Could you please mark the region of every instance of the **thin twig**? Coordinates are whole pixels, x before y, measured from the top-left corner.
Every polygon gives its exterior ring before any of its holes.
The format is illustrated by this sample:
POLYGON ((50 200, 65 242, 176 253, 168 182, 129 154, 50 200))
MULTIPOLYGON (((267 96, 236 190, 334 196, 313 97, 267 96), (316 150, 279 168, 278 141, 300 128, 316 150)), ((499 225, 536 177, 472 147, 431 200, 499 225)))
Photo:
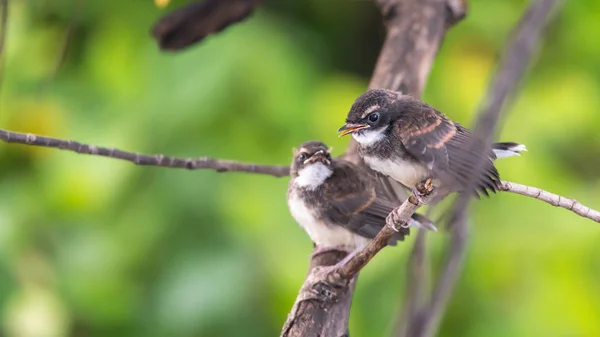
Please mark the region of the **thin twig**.
POLYGON ((172 168, 182 168, 190 170, 203 169, 207 169, 214 170, 218 172, 242 172, 262 174, 278 177, 289 176, 289 166, 271 166, 216 159, 206 157, 194 158, 180 158, 162 155, 163 154, 148 155, 124 151, 117 149, 85 144, 70 140, 64 140, 30 134, 13 132, 0 129, 0 139, 9 143, 17 143, 45 147, 56 148, 83 154, 102 156, 128 161, 138 165, 167 167, 172 168))
MULTIPOLYGON (((475 153, 480 152, 473 164, 473 177, 477 177, 482 170, 485 159, 484 149, 488 148, 492 141, 492 136, 497 128, 499 117, 510 96, 514 92, 523 76, 536 47, 541 34, 549 19, 551 11, 557 4, 558 0, 538 0, 533 2, 523 15, 515 31, 514 37, 508 46, 491 84, 488 89, 485 102, 479 113, 474 133, 487 146, 476 148, 474 143, 471 150, 475 153)), ((463 265, 468 231, 467 222, 468 207, 471 199, 468 194, 464 193, 457 198, 448 226, 451 232, 451 247, 445 267, 436 286, 429 306, 424 309, 412 328, 410 336, 423 337, 433 336, 438 329, 444 312, 463 265)), ((465 189, 472 190, 476 182, 473 178, 465 189)))
MULTIPOLYGON (((345 264, 338 273, 344 279, 349 280, 353 277, 382 249, 386 246, 391 238, 396 232, 393 228, 396 226, 401 226, 407 223, 412 215, 422 204, 413 196, 411 196, 399 207, 394 211, 396 214, 396 219, 395 223, 391 223, 388 220, 387 224, 368 245, 345 264)), ((426 203, 431 198, 430 191, 425 191, 421 196, 422 201, 426 203)))
POLYGON ((560 207, 571 211, 581 216, 600 223, 600 212, 583 205, 574 199, 570 199, 541 189, 512 182, 502 181, 500 188, 503 191, 530 197, 543 201, 553 206, 560 207))
MULTIPOLYGON (((115 149, 86 144, 70 140, 64 140, 32 134, 14 132, 0 129, 0 140, 5 142, 60 149, 88 155, 101 156, 128 161, 137 165, 156 166, 171 168, 182 168, 191 170, 202 169, 214 170, 218 172, 241 172, 270 175, 276 177, 289 176, 289 166, 279 165, 265 165, 246 163, 202 157, 196 159, 171 157, 160 154, 154 155, 147 155, 115 149)), ((538 199, 555 206, 567 209, 583 217, 600 222, 600 212, 583 205, 575 200, 551 193, 541 189, 512 182, 503 181, 500 190, 538 199)))

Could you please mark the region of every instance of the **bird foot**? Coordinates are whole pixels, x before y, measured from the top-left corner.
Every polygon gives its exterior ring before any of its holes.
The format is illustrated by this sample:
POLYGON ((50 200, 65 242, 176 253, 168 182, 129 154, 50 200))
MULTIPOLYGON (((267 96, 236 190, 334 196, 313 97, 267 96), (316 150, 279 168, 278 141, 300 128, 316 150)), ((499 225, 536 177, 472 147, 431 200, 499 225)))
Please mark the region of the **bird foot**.
POLYGON ((390 212, 386 218, 386 222, 390 227, 392 229, 397 232, 400 232, 402 228, 403 229, 409 228, 410 226, 409 222, 404 222, 399 219, 399 217, 400 217, 398 213, 401 207, 397 207, 390 212))
POLYGON ((434 189, 432 179, 430 178, 425 179, 427 180, 422 181, 415 186, 411 188, 412 194, 412 195, 416 200, 419 204, 426 204, 426 201, 422 198, 425 196, 431 193, 434 189))
MULTIPOLYGON (((317 279, 326 280, 332 283, 337 284, 341 282, 339 271, 343 266, 362 250, 356 249, 345 256, 344 258, 334 265, 328 266, 324 266, 318 267, 314 274, 317 279)), ((331 249, 334 250, 339 250, 337 249, 331 249)))

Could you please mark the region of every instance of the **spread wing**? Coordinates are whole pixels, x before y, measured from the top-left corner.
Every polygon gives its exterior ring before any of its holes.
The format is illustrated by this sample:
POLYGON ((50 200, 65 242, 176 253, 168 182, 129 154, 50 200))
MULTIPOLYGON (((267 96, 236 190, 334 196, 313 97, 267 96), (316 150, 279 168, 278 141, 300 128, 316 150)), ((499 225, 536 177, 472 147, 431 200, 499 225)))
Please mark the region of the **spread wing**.
POLYGON ((426 165, 431 171, 433 176, 449 186, 455 191, 463 191, 474 175, 476 180, 475 196, 479 192, 488 195, 487 189, 493 192, 497 191, 497 184, 500 180, 499 175, 492 161, 493 154, 491 149, 482 152, 483 143, 477 140, 468 130, 457 123, 451 121, 441 113, 428 105, 416 100, 408 104, 404 103, 399 109, 401 114, 395 130, 397 134, 408 153, 426 165), (474 172, 474 168, 477 161, 477 155, 485 152, 486 157, 483 167, 479 172, 474 172))

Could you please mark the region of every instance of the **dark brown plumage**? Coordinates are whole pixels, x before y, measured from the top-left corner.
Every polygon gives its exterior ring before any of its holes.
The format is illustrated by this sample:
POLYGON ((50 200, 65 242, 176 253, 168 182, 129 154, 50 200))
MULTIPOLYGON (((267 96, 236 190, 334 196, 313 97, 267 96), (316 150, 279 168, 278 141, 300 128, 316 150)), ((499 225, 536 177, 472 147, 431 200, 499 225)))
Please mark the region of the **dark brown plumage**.
POLYGON ((187 47, 200 41, 210 34, 218 32, 235 23, 246 19, 263 0, 205 0, 200 2, 194 2, 186 5, 162 17, 158 21, 153 27, 151 32, 153 36, 158 42, 161 49, 176 51, 187 47))
MULTIPOLYGON (((288 189, 288 205, 293 216, 307 232, 319 249, 340 249, 351 251, 363 248, 370 240, 376 236, 386 222, 386 218, 392 210, 400 204, 401 200, 395 200, 390 188, 378 181, 374 174, 344 160, 331 158, 329 150, 323 143, 311 141, 303 144, 295 152, 291 168, 291 178, 288 189)), ((409 225, 434 228, 426 217, 416 214, 409 225)), ((389 243, 392 244, 409 234, 409 228, 402 228, 389 243)))
POLYGON ((504 150, 503 156, 516 155, 525 150, 524 145, 513 143, 498 143, 487 149, 483 149, 483 142, 461 125, 452 121, 439 111, 415 98, 388 90, 370 90, 357 99, 348 113, 347 124, 340 129, 340 136, 351 133, 360 145, 359 152, 367 164, 373 169, 393 178, 407 187, 412 188, 423 179, 432 178, 439 194, 446 195, 451 192, 465 192, 467 184, 474 178, 475 189, 469 192, 476 195, 480 193, 488 195, 488 191, 495 192, 501 180, 492 160, 496 159, 496 150, 504 150), (476 172, 477 164, 481 155, 485 156, 483 164, 476 172))

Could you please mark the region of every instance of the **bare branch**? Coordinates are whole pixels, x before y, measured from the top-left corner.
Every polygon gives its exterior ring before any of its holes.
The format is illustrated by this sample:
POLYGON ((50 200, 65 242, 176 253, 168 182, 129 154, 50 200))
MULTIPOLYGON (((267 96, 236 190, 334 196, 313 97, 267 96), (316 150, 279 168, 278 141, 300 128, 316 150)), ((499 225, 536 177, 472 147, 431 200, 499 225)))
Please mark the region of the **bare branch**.
POLYGON ((386 247, 393 234, 395 235, 397 226, 405 226, 412 215, 416 210, 430 199, 433 195, 430 190, 419 190, 422 202, 421 204, 414 196, 409 197, 403 204, 393 211, 395 217, 388 217, 387 224, 369 244, 360 252, 347 262, 339 272, 339 276, 344 279, 348 280, 355 276, 380 250, 386 247), (395 218, 393 222, 389 220, 395 218))
POLYGON ((20 143, 20 144, 54 148, 70 151, 83 154, 108 157, 128 161, 137 165, 152 166, 158 166, 172 168, 182 168, 190 170, 205 169, 214 170, 218 172, 243 172, 270 175, 277 177, 289 176, 289 166, 271 166, 237 162, 236 161, 220 160, 206 157, 194 158, 180 158, 162 155, 163 154, 147 155, 124 151, 117 149, 97 146, 80 143, 76 141, 59 139, 29 134, 13 132, 0 129, 0 139, 8 143, 20 143))
MULTIPOLYGON (((458 0, 374 0, 380 10, 387 29, 387 35, 370 83, 369 89, 384 88, 403 91, 418 97, 424 87, 431 65, 447 29, 464 15, 464 1, 458 0)), ((308 328, 314 317, 322 317, 324 311, 326 319, 347 324, 355 277, 344 288, 324 287, 326 280, 315 280, 313 271, 320 265, 312 262, 310 271, 284 326, 281 336, 347 336, 347 327, 318 325, 319 330, 308 328), (320 289, 335 289, 332 300, 311 299, 311 305, 302 305, 306 299, 320 289), (318 284, 321 288, 312 286, 318 284)), ((371 256, 364 252, 343 271, 346 277, 356 273, 371 256)), ((355 163, 360 163, 355 140, 351 141, 344 158, 355 163)), ((386 226, 378 236, 380 240, 389 234, 390 227, 386 226)), ((404 206, 409 208, 405 214, 412 213, 417 207, 409 202, 404 206)), ((374 242, 369 250, 377 252, 378 247, 374 242)), ((340 262, 341 257, 334 262, 340 262)))
POLYGON ((322 274, 318 273, 321 267, 334 265, 346 256, 346 252, 336 251, 330 251, 312 257, 308 274, 301 288, 297 299, 282 329, 281 336, 292 337, 317 336, 348 336, 348 326, 349 312, 353 293, 356 283, 356 277, 349 281, 347 287, 335 287, 322 281, 322 274), (326 332, 331 334, 322 334, 326 332))
MULTIPOLYGON (((0 140, 10 143, 55 148, 83 154, 102 156, 128 161, 137 165, 156 166, 171 168, 182 168, 191 170, 202 169, 214 170, 218 172, 243 172, 270 175, 276 177, 289 176, 289 166, 262 165, 202 157, 197 159, 172 157, 163 155, 147 155, 80 143, 75 141, 58 139, 30 134, 13 132, 0 129, 0 140)), ((512 182, 502 181, 501 190, 535 198, 556 206, 570 210, 583 217, 600 222, 600 212, 583 205, 574 200, 533 187, 519 184, 512 182)))
POLYGON ((576 200, 567 198, 538 188, 507 181, 503 181, 500 187, 502 191, 518 194, 534 198, 545 202, 553 206, 560 207, 571 211, 585 218, 587 218, 600 223, 600 212, 583 205, 576 200))
MULTIPOLYGON (((478 176, 477 172, 482 172, 485 156, 484 150, 489 147, 501 112, 511 93, 514 92, 524 74, 536 47, 541 33, 549 19, 551 11, 557 4, 558 0, 535 0, 530 6, 522 17, 515 31, 514 37, 508 46, 486 95, 485 103, 480 111, 473 133, 488 146, 476 148, 474 143, 471 147, 473 153, 479 153, 472 165, 473 177, 478 176)), ((468 207, 471 199, 468 194, 463 194, 458 197, 448 226, 451 232, 451 247, 444 270, 434 291, 430 304, 421 313, 411 328, 409 335, 419 337, 427 337, 435 335, 455 284, 462 269, 466 247, 466 243, 468 231, 467 222, 468 207)), ((475 178, 467 185, 466 190, 472 190, 475 184, 475 178)))

